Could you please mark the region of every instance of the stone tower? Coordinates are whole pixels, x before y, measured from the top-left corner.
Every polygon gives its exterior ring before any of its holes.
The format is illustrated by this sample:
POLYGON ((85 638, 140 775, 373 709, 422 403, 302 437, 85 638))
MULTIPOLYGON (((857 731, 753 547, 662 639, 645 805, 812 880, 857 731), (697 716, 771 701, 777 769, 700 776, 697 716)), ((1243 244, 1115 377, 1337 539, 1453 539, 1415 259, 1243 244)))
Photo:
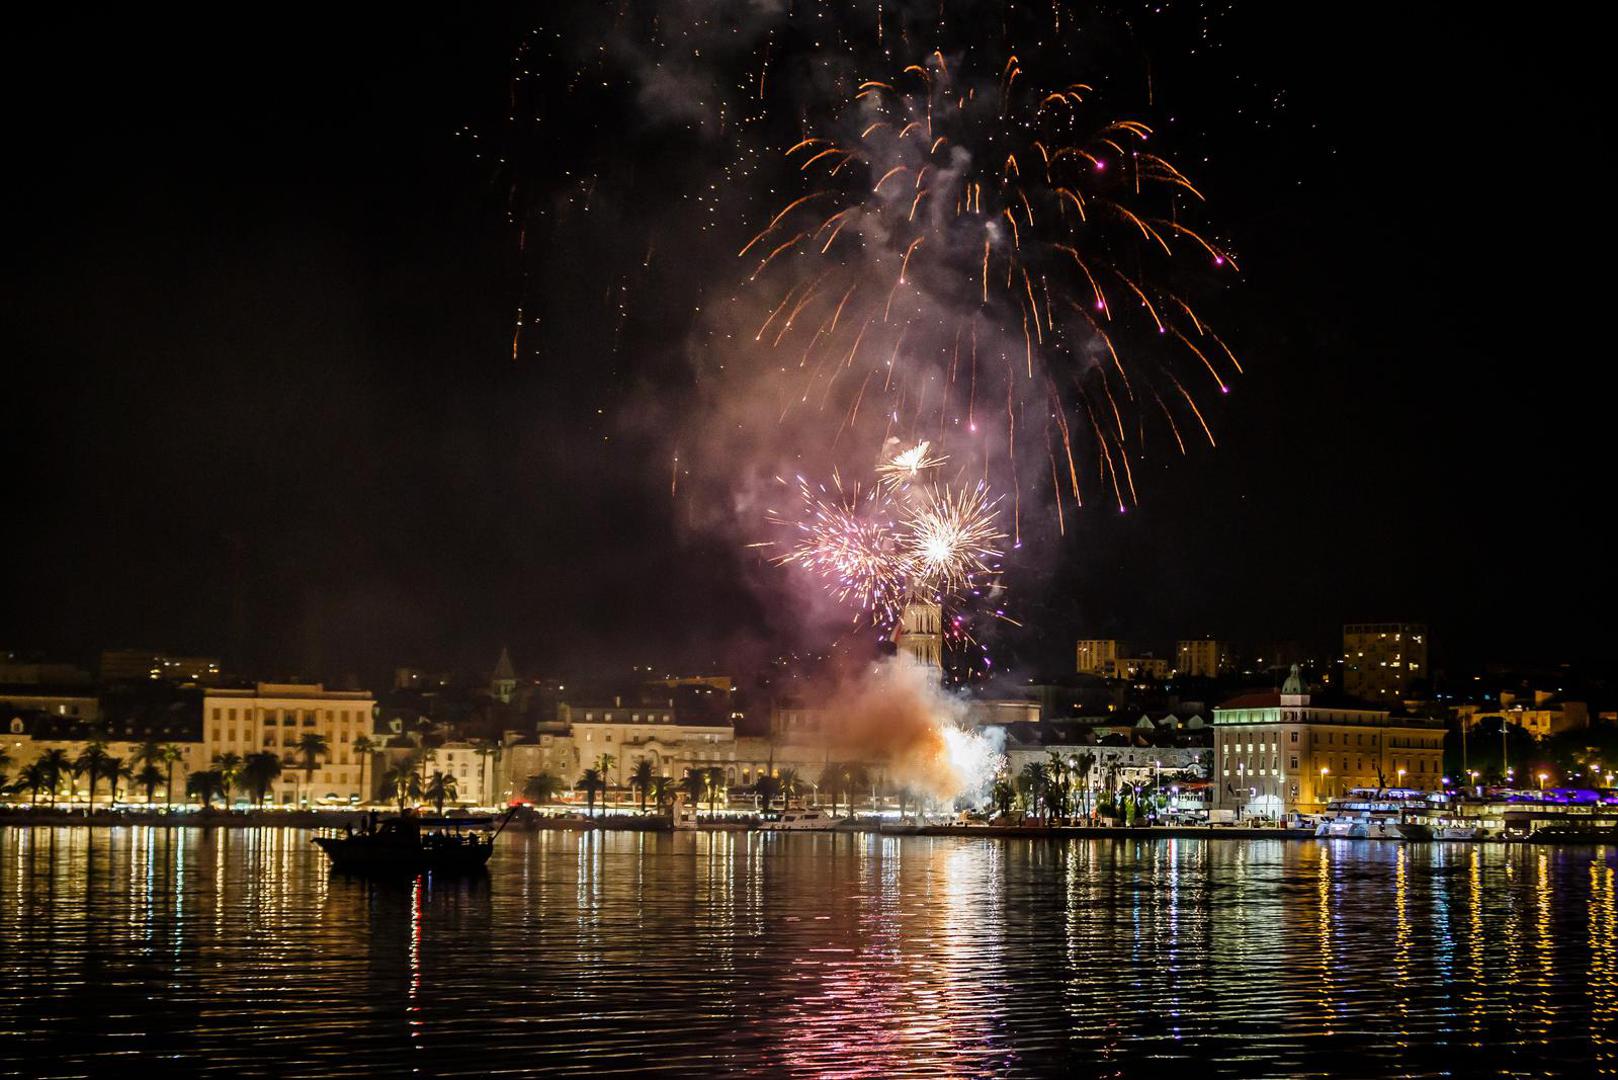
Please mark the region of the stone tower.
POLYGON ((517 681, 508 650, 503 646, 499 659, 491 677, 490 692, 493 697, 504 704, 510 704, 516 688, 517 681))
POLYGON ((913 599, 904 608, 895 630, 895 641, 899 651, 910 655, 919 665, 934 671, 941 671, 942 634, 942 615, 940 604, 913 599))

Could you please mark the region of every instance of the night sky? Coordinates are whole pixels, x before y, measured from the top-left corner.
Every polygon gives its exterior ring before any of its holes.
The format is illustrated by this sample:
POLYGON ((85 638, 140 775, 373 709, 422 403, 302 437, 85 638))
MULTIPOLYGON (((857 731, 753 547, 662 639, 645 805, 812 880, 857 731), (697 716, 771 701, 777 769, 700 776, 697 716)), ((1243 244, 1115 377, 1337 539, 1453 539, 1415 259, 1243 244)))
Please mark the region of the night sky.
MULTIPOLYGON (((701 511, 669 495, 669 433, 695 406, 682 349, 692 289, 733 274, 739 214, 702 243, 679 232, 709 174, 713 145, 613 87, 548 104, 568 155, 543 152, 501 167, 497 147, 516 45, 532 27, 578 29, 553 11, 292 6, 207 20, 129 8, 29 16, 4 45, 9 219, 0 336, 6 367, 7 555, 0 647, 85 657, 117 644, 225 654, 248 669, 375 680, 397 663, 487 668, 504 642, 523 669, 739 665, 804 641, 769 568, 722 536, 689 527, 701 511), (593 217, 555 215, 519 260, 506 212, 515 165, 527 189, 564 206, 582 171, 601 176, 593 217), (541 282, 550 290, 523 355, 512 359, 513 310, 541 282), (629 292, 625 275, 662 221, 664 251, 629 292)), ((1608 338, 1599 265, 1611 245, 1598 194, 1610 156, 1591 33, 1474 8, 1454 18, 1408 5, 1250 5, 1222 19, 1216 79, 1157 57, 1162 88, 1205 134, 1213 159, 1199 170, 1224 233, 1238 239, 1246 281, 1223 322, 1239 328, 1248 372, 1212 418, 1220 447, 1153 459, 1138 476, 1142 504, 1123 517, 1101 504, 1009 577, 1024 630, 995 643, 1028 671, 1065 669, 1073 636, 1118 636, 1159 651, 1193 634, 1329 646, 1344 619, 1426 620, 1444 667, 1497 658, 1610 658, 1618 642, 1601 511, 1610 487, 1608 338)))

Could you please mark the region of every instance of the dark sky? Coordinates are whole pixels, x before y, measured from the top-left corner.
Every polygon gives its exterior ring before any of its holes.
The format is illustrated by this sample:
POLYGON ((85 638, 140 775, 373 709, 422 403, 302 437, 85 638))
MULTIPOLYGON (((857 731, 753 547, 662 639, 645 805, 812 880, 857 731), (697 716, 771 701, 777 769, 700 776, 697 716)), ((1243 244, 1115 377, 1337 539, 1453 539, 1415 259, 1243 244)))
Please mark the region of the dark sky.
MULTIPOLYGON (((505 217, 508 175, 457 132, 498 130, 515 45, 535 13, 359 4, 196 18, 138 9, 55 12, 14 27, 4 48, 9 219, 0 314, 9 518, 0 647, 82 656, 116 644, 228 653, 259 670, 376 677, 396 663, 487 666, 503 641, 528 670, 638 663, 705 665, 768 652, 789 618, 750 585, 761 576, 744 554, 680 528, 658 424, 679 422, 678 314, 643 296, 620 324, 613 292, 624 253, 563 242, 519 262, 505 217), (511 360, 512 314, 524 268, 557 284, 532 352, 511 360)), ((1610 658, 1617 640, 1602 512, 1610 489, 1608 342, 1600 185, 1610 159, 1591 34, 1558 24, 1377 4, 1240 6, 1224 23, 1219 81, 1165 84, 1209 129, 1211 198, 1245 258, 1238 316, 1249 370, 1218 415, 1219 450, 1152 462, 1130 515, 1087 509, 1056 558, 1012 572, 1025 632, 1000 643, 1030 666, 1065 662, 1074 635, 1123 636, 1148 649, 1191 634, 1329 644, 1343 619, 1423 618, 1455 667, 1489 657, 1610 658)), ((666 152, 687 162, 678 182, 697 183, 703 155, 664 130, 628 126, 614 136, 642 174, 666 152)), ((609 179, 612 141, 562 108, 609 179)), ((565 162, 536 186, 566 192, 565 162)))

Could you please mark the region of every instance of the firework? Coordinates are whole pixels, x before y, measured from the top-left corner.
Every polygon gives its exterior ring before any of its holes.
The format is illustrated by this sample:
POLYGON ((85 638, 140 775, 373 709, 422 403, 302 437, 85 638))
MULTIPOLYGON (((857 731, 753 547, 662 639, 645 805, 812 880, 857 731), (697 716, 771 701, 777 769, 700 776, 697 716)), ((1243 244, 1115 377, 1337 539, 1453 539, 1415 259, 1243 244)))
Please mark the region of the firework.
MULTIPOLYGON (((1010 15, 999 33, 968 38, 966 18, 908 27, 881 50, 893 67, 855 82, 847 99, 783 152, 789 194, 742 250, 752 280, 773 289, 756 334, 764 355, 788 349, 799 362, 779 365, 796 383, 790 397, 842 418, 838 436, 864 418, 883 432, 983 460, 990 448, 970 445, 990 407, 999 414, 1015 524, 1024 477, 1048 476, 1059 516, 1064 499, 1084 504, 1084 476, 1096 476, 1120 510, 1137 500, 1132 466, 1142 453, 1148 424, 1165 422, 1182 453, 1187 430, 1213 437, 1198 395, 1226 391, 1241 365, 1193 302, 1193 295, 1238 265, 1225 245, 1195 223, 1204 194, 1156 147, 1157 133, 1144 120, 1105 109, 1103 71, 1088 80, 1073 47, 1078 25, 1064 4, 1052 3, 1018 26, 1010 15)), ((896 458, 881 470, 889 487, 913 479, 896 458)))
POLYGON ((937 488, 929 490, 919 505, 906 514, 902 536, 904 560, 914 590, 939 594, 967 593, 996 571, 996 562, 1002 554, 997 547, 1005 538, 997 524, 997 503, 983 483, 962 491, 937 488))
POLYGON ((797 476, 797 504, 793 515, 770 514, 771 521, 788 529, 787 551, 775 557, 778 564, 798 567, 817 578, 828 593, 879 625, 893 622, 908 590, 906 570, 890 508, 879 489, 870 489, 863 497, 858 488, 846 491, 835 473, 831 491, 797 476))
POLYGON ((931 442, 924 440, 913 446, 896 454, 877 467, 878 483, 890 489, 902 488, 917 480, 923 472, 936 468, 948 460, 947 455, 934 455, 930 453, 931 442))

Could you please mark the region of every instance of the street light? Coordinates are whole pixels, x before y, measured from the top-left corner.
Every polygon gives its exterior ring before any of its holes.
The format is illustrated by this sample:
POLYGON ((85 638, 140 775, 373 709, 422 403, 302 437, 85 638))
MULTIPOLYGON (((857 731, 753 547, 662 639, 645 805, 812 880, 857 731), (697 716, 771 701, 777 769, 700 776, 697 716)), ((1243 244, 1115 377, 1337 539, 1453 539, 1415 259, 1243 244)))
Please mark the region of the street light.
POLYGON ((1539 789, 1543 791, 1548 774, 1542 771, 1536 775, 1539 783, 1539 789))
POLYGON ((1327 792, 1327 778, 1330 771, 1329 766, 1323 765, 1320 770, 1321 780, 1320 785, 1321 789, 1320 793, 1321 797, 1319 801, 1324 803, 1327 792))
POLYGON ((1405 768, 1399 768, 1397 772, 1398 787, 1403 788, 1403 781, 1407 771, 1405 768))

